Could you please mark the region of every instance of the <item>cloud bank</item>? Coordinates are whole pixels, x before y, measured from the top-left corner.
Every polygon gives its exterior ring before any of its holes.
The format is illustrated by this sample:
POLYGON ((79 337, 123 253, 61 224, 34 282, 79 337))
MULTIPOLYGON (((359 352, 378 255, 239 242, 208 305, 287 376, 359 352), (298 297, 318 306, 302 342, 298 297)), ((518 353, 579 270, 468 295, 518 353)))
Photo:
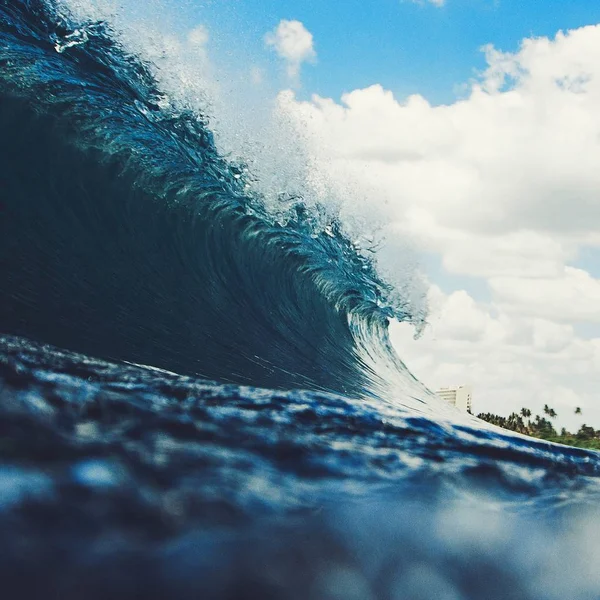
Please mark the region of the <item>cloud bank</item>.
POLYGON ((470 381, 476 385, 480 409, 502 410, 529 404, 531 408, 554 402, 559 413, 569 414, 575 404, 584 408, 584 419, 600 421, 600 403, 596 395, 600 379, 600 261, 600 26, 588 26, 547 38, 525 39, 516 53, 502 52, 490 45, 483 48, 488 66, 468 87, 466 96, 448 105, 433 106, 420 94, 400 100, 379 85, 346 93, 339 102, 318 96, 301 103, 289 91, 281 95, 282 107, 308 137, 311 148, 328 177, 341 183, 351 177, 366 197, 379 198, 393 234, 411 239, 424 254, 435 256, 443 272, 431 287, 432 325, 424 340, 414 343, 404 334, 395 335, 400 354, 430 387, 470 381), (473 289, 456 281, 473 283, 473 289))

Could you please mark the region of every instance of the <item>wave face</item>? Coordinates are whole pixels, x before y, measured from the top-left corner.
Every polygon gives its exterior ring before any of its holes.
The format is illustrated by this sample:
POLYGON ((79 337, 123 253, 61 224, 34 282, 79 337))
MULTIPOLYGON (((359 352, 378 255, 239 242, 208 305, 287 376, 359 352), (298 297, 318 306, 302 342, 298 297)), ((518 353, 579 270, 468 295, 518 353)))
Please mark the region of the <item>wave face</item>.
POLYGON ((600 597, 599 454, 508 434, 473 419, 450 418, 394 354, 387 339, 388 319, 419 320, 343 232, 342 224, 300 200, 291 210, 274 216, 258 193, 248 193, 243 169, 219 156, 205 116, 175 107, 157 86, 146 63, 124 51, 106 23, 80 22, 43 0, 0 0, 0 540, 0 576, 4 597, 77 599, 164 598, 322 600, 591 600, 600 597))
POLYGON ((3 285, 0 294, 0 330, 98 356, 142 363, 217 380, 275 388, 320 389, 357 395, 383 387, 374 363, 386 364, 410 382, 412 378, 391 351, 386 333, 388 318, 411 319, 407 308, 389 300, 391 289, 378 277, 371 261, 359 254, 334 221, 325 224, 299 204, 283 224, 268 214, 259 196, 246 193, 240 169, 219 157, 203 116, 171 106, 142 62, 126 53, 111 37, 109 27, 100 23, 75 23, 46 2, 1 0, 0 113, 2 168, 2 219, 0 223, 0 249, 3 285))

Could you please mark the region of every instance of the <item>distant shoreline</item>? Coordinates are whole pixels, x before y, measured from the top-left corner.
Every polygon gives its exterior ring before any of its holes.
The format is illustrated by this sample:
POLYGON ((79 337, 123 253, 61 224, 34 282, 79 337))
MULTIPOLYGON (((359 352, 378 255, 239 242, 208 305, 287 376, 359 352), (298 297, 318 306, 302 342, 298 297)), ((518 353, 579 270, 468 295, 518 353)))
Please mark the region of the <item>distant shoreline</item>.
MULTIPOLYGON (((532 410, 523 407, 519 413, 514 412, 505 417, 491 413, 481 413, 476 416, 487 422, 508 430, 517 432, 531 437, 578 448, 600 450, 600 431, 584 423, 576 433, 572 433, 563 428, 558 433, 554 427, 552 420, 558 416, 555 410, 545 404, 543 412, 546 416, 542 417, 538 415, 532 416, 532 410)), ((574 414, 582 414, 581 408, 576 408, 574 414)))

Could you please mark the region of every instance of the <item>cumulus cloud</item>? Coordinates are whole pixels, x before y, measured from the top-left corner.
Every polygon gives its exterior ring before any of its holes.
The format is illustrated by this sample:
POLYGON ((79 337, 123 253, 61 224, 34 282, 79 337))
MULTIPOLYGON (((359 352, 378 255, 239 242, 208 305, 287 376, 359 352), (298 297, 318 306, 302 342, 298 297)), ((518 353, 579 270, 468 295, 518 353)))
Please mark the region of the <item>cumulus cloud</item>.
POLYGON ((584 270, 566 266, 560 277, 535 279, 531 278, 493 277, 489 281, 496 300, 509 308, 522 314, 540 315, 559 321, 591 323, 600 323, 600 281, 592 277, 584 270))
MULTIPOLYGON (((483 48, 488 67, 467 86, 465 97, 447 105, 435 106, 419 94, 401 100, 378 84, 350 92, 337 101, 316 96, 301 103, 290 92, 281 95, 280 104, 305 135, 318 164, 334 182, 354 181, 356 195, 371 199, 363 204, 364 212, 381 211, 389 223, 388 235, 412 239, 419 250, 438 257, 443 269, 440 283, 448 293, 433 292, 429 300, 439 318, 434 339, 417 342, 414 356, 416 373, 431 387, 474 378, 478 383, 480 396, 506 405, 553 399, 594 406, 600 343, 591 333, 600 321, 600 281, 577 261, 582 251, 598 252, 600 242, 600 26, 588 26, 547 38, 525 39, 516 52, 503 52, 489 45, 483 48), (488 292, 479 296, 454 287, 453 280, 468 277, 488 292)), ((600 406, 596 405, 597 419, 600 423, 600 406)))
POLYGON ((579 234, 594 227, 600 216, 600 204, 596 200, 600 182, 600 170, 596 168, 600 155, 600 66, 600 27, 594 26, 559 35, 553 41, 545 38, 526 40, 517 54, 504 54, 489 47, 485 49, 489 69, 472 85, 469 96, 448 106, 432 106, 423 96, 415 95, 401 102, 379 85, 345 94, 341 103, 316 97, 309 102, 295 104, 296 111, 330 146, 335 160, 369 165, 370 182, 394 191, 396 205, 400 211, 414 205, 430 210, 440 224, 455 228, 498 234, 518 229, 579 234))
POLYGON ((288 76, 293 82, 297 82, 299 77, 301 67, 304 62, 313 62, 316 58, 316 53, 313 46, 313 36, 300 21, 294 20, 281 20, 276 28, 265 36, 265 41, 266 45, 274 50, 286 63, 286 67, 288 76))
POLYGON ((600 338, 580 339, 571 324, 559 324, 539 316, 509 315, 496 305, 477 302, 464 291, 445 294, 434 284, 430 291, 431 312, 430 324, 422 338, 415 341, 409 325, 396 323, 391 329, 392 341, 413 373, 434 389, 446 385, 469 383, 475 387, 475 411, 480 412, 512 412, 526 406, 540 413, 544 404, 551 404, 560 415, 559 425, 576 429, 584 422, 598 422, 600 416, 596 391, 600 383, 600 338), (583 407, 583 416, 576 416, 573 409, 577 406, 583 407))

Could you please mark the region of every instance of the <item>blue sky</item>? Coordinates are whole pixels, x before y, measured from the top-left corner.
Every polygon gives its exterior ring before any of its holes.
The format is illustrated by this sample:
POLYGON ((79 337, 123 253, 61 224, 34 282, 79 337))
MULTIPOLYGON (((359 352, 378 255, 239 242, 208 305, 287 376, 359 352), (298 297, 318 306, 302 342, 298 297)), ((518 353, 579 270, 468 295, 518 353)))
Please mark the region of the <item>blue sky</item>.
POLYGON ((318 60, 315 66, 306 66, 303 71, 303 92, 338 98, 343 92, 379 83, 402 98, 412 93, 420 93, 434 103, 451 102, 458 93, 457 86, 468 81, 485 64, 479 48, 488 42, 505 51, 515 51, 523 37, 552 36, 560 29, 569 29, 600 22, 600 1, 592 0, 447 0, 444 6, 438 7, 428 2, 419 3, 397 0, 326 0, 215 0, 201 3, 191 1, 180 11, 181 25, 195 21, 205 23, 215 35, 212 40, 218 47, 220 57, 240 51, 247 59, 247 52, 260 64, 269 64, 270 58, 264 50, 263 36, 282 19, 298 19, 314 36, 318 60))

